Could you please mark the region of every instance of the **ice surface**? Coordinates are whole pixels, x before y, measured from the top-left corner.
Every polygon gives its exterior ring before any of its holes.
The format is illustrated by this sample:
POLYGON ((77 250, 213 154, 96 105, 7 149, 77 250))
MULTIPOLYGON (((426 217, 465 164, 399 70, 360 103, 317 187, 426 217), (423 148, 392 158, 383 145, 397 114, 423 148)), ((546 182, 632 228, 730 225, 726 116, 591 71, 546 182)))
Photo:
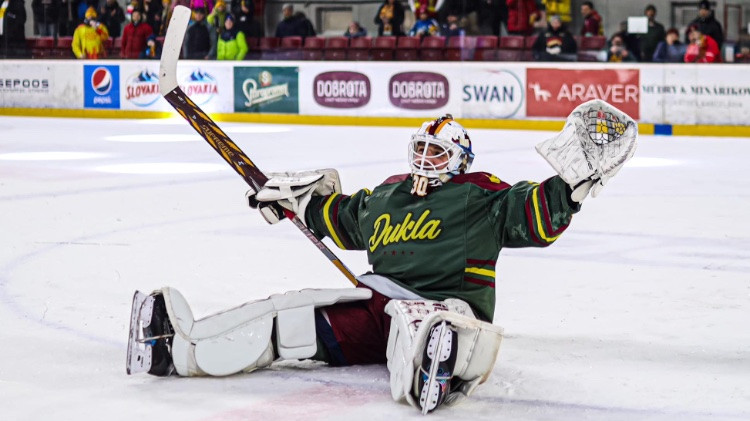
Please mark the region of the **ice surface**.
MULTIPOLYGON (((199 316, 277 292, 308 287, 347 287, 349 282, 288 222, 271 227, 244 205, 245 184, 183 120, 90 120, 2 117, 0 127, 0 420, 379 420, 422 419, 415 409, 392 402, 384 366, 330 368, 311 362, 284 363, 256 373, 220 378, 161 378, 125 375, 125 352, 130 301, 134 289, 148 291, 168 284, 181 290, 199 316)), ((750 420, 750 186, 746 168, 750 139, 642 136, 636 156, 596 199, 588 200, 560 240, 550 248, 504 250, 498 264, 496 323, 507 333, 492 377, 471 399, 429 415, 430 419, 471 420, 750 420)), ((340 170, 345 192, 377 185, 389 175, 406 171, 407 128, 278 126, 221 123, 263 171, 334 167, 340 170)), ((532 148, 550 132, 471 130, 477 157, 473 169, 491 171, 505 181, 542 180, 553 172, 532 148)), ((335 251, 356 273, 368 269, 364 253, 335 251)))

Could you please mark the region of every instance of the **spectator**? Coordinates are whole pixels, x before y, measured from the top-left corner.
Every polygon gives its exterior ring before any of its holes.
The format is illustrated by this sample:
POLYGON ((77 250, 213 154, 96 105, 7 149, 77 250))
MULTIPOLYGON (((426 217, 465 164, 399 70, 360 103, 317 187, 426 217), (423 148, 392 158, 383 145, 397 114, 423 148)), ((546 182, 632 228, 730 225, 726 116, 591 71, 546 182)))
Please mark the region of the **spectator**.
POLYGON ((39 36, 46 37, 51 36, 56 39, 58 35, 58 24, 61 5, 61 0, 32 0, 32 9, 39 36))
POLYGON ((435 19, 431 18, 427 7, 425 5, 420 9, 418 14, 419 18, 414 24, 409 32, 409 36, 418 36, 420 37, 437 35, 439 32, 439 25, 435 19))
POLYGON ((216 32, 218 37, 224 32, 225 26, 224 22, 228 14, 226 5, 225 0, 217 0, 213 9, 206 19, 208 23, 216 32))
POLYGON ((354 21, 349 24, 346 31, 345 30, 344 36, 351 39, 354 38, 364 37, 367 36, 367 30, 361 26, 358 22, 354 21))
POLYGON ((298 11, 293 15, 299 23, 301 35, 302 37, 315 36, 316 32, 312 23, 302 11, 298 11))
POLYGON ((140 59, 152 59, 159 60, 161 56, 162 46, 159 42, 155 34, 151 34, 146 41, 146 46, 139 56, 140 59))
MULTIPOLYGON (((724 39, 722 26, 716 18, 712 9, 709 1, 703 0, 698 3, 699 15, 687 27, 697 26, 701 33, 701 34, 710 36, 720 48, 723 43, 724 39)), ((689 32, 686 37, 689 43, 689 32)))
POLYGON ((440 25, 440 35, 449 38, 455 36, 465 36, 465 30, 460 26, 458 16, 454 14, 449 14, 446 18, 446 22, 440 25))
POLYGON ((739 52, 735 54, 735 62, 738 63, 750 63, 750 45, 746 44, 740 44, 739 47, 739 52))
POLYGON ((254 8, 255 8, 253 0, 231 0, 230 7, 230 11, 233 16, 237 21, 235 24, 239 23, 239 18, 240 14, 245 14, 247 17, 247 19, 252 19, 254 16, 254 8))
POLYGON ((146 24, 150 26, 154 34, 159 35, 161 32, 162 20, 162 16, 164 12, 164 6, 161 0, 142 0, 143 4, 142 5, 143 14, 142 18, 146 24))
POLYGON ((260 24, 253 17, 254 13, 252 0, 238 0, 238 12, 233 12, 236 21, 235 24, 238 30, 242 32, 245 35, 246 39, 251 37, 260 38, 264 36, 264 34, 260 24))
POLYGON ((60 0, 60 5, 58 25, 58 31, 60 36, 72 36, 74 30, 77 26, 79 22, 77 18, 77 0, 60 0))
POLYGON ((404 9, 400 2, 396 0, 384 0, 383 4, 380 7, 374 19, 374 23, 378 24, 378 36, 400 36, 404 35, 403 28, 402 28, 404 20, 404 9))
POLYGON ((227 14, 224 23, 224 30, 219 37, 217 44, 217 60, 243 60, 248 51, 248 47, 244 33, 238 30, 234 23, 234 19, 231 14, 227 14))
POLYGON ((191 4, 191 0, 171 0, 171 4, 171 5, 167 6, 167 12, 163 19, 162 27, 160 34, 163 35, 165 34, 168 28, 169 24, 173 11, 176 6, 181 5, 189 8, 191 4))
POLYGON ((534 32, 534 24, 540 17, 539 11, 534 0, 506 0, 508 11, 507 29, 510 34, 527 36, 534 32))
POLYGON ((196 9, 203 9, 206 15, 213 11, 214 7, 214 0, 191 0, 190 3, 191 7, 195 10, 196 9))
POLYGON ((607 51, 607 62, 633 62, 637 61, 635 56, 632 52, 628 50, 623 37, 619 32, 612 37, 610 41, 610 45, 607 51))
POLYGON ((127 59, 137 59, 145 49, 147 40, 153 33, 152 29, 148 24, 143 21, 143 12, 139 9, 134 9, 131 15, 131 22, 125 27, 122 38, 122 47, 120 53, 121 57, 127 59))
POLYGON ((283 17, 282 21, 278 23, 275 34, 275 36, 280 38, 283 37, 297 36, 306 37, 315 35, 315 31, 311 23, 302 12, 295 13, 292 4, 285 4, 282 8, 283 17))
POLYGON ((99 13, 100 18, 99 21, 106 26, 110 36, 113 38, 120 37, 122 29, 122 24, 125 20, 125 14, 123 8, 114 0, 107 0, 101 7, 99 13))
POLYGON ((4 14, 0 18, 0 49, 3 57, 10 58, 29 58, 29 53, 25 43, 25 23, 27 18, 24 0, 9 0, 4 14))
POLYGON ((479 30, 482 35, 492 35, 499 36, 502 24, 507 25, 508 19, 508 8, 505 0, 478 0, 476 8, 477 10, 477 23, 479 27, 479 30))
POLYGON ((639 61, 641 56, 641 46, 640 39, 634 34, 628 33, 628 23, 626 20, 620 22, 620 30, 615 34, 621 36, 624 41, 626 49, 632 54, 635 61, 639 61))
POLYGON ((97 20, 97 13, 93 6, 86 10, 84 17, 84 22, 77 27, 73 35, 72 48, 74 55, 79 59, 98 59, 105 58, 107 54, 103 43, 109 39, 109 33, 105 25, 101 23, 97 20))
POLYGON ((544 6, 544 10, 547 17, 547 20, 551 20, 551 17, 556 15, 560 18, 562 23, 567 27, 572 20, 571 5, 571 0, 541 0, 540 3, 544 6))
POLYGON ((583 36, 602 36, 603 34, 602 18, 594 8, 592 1, 584 1, 581 7, 581 11, 584 21, 580 33, 583 36))
POLYGON ((700 28, 694 25, 688 28, 688 34, 690 43, 687 47, 685 55, 685 63, 710 63, 719 62, 720 60, 718 43, 710 36, 702 33, 700 28))
POLYGON ((673 63, 683 63, 686 49, 685 45, 679 41, 679 31, 675 28, 670 28, 666 33, 665 40, 660 42, 653 53, 652 62, 673 63))
POLYGON ((663 25, 655 20, 656 12, 656 8, 652 4, 645 7, 645 14, 648 19, 648 32, 640 37, 641 61, 649 62, 652 61, 657 45, 665 39, 666 33, 663 25))
POLYGON ((532 48, 534 59, 538 61, 577 61, 577 45, 574 38, 563 23, 560 17, 553 14, 550 18, 547 30, 538 36, 532 48))
POLYGON ((198 7, 193 9, 194 21, 188 28, 185 37, 185 41, 183 45, 183 55, 186 59, 205 60, 214 58, 216 54, 216 33, 205 20, 206 14, 204 7, 198 7))
POLYGON ((427 12, 429 17, 435 19, 437 18, 438 12, 443 6, 444 0, 409 0, 408 2, 413 13, 416 15, 420 14, 424 8, 427 12))

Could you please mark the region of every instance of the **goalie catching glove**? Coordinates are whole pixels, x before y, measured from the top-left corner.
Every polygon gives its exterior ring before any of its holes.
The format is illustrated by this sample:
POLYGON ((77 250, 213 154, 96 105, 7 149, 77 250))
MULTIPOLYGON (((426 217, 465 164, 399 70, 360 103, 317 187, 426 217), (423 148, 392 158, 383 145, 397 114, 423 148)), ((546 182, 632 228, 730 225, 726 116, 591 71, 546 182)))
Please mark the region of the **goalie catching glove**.
POLYGON ((327 195, 341 192, 340 180, 338 173, 334 168, 317 170, 297 172, 273 173, 268 174, 269 178, 265 185, 257 192, 252 189, 245 194, 251 208, 258 209, 269 224, 275 224, 285 217, 285 211, 290 211, 297 215, 304 221, 305 210, 312 195, 327 195))
POLYGON ((604 186, 635 153, 638 130, 637 124, 628 115, 602 100, 592 100, 580 105, 570 114, 562 131, 554 137, 538 144, 535 149, 545 158, 572 190, 571 199, 577 202, 582 202, 591 190, 592 197, 596 197, 604 186))

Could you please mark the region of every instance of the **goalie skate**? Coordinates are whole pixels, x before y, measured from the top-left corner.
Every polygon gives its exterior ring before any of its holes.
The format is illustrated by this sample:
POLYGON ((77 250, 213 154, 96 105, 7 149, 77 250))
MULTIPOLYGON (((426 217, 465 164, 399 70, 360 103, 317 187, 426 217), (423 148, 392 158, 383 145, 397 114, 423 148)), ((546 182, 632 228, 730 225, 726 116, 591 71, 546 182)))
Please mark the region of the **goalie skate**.
POLYGON ((431 412, 443 403, 450 392, 451 386, 451 381, 456 363, 458 344, 456 332, 451 329, 449 322, 443 321, 432 326, 425 348, 421 366, 418 370, 415 382, 416 395, 423 414, 431 412))
POLYGON ((159 376, 166 376, 171 374, 174 370, 171 359, 170 350, 172 339, 174 335, 166 310, 163 295, 148 295, 136 290, 133 299, 131 311, 126 368, 127 374, 133 374, 143 372, 159 376))

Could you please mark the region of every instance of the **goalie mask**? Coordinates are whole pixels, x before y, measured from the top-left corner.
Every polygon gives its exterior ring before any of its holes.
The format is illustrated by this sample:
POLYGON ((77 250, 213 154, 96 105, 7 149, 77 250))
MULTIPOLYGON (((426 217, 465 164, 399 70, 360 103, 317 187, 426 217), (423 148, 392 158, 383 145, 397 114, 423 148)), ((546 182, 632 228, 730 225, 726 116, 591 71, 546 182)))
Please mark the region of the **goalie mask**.
POLYGON ((468 133, 460 124, 453 120, 452 115, 448 114, 433 121, 425 122, 417 132, 412 136, 408 153, 411 172, 415 183, 411 193, 421 196, 426 196, 430 187, 438 187, 455 175, 467 172, 474 158, 468 133))

